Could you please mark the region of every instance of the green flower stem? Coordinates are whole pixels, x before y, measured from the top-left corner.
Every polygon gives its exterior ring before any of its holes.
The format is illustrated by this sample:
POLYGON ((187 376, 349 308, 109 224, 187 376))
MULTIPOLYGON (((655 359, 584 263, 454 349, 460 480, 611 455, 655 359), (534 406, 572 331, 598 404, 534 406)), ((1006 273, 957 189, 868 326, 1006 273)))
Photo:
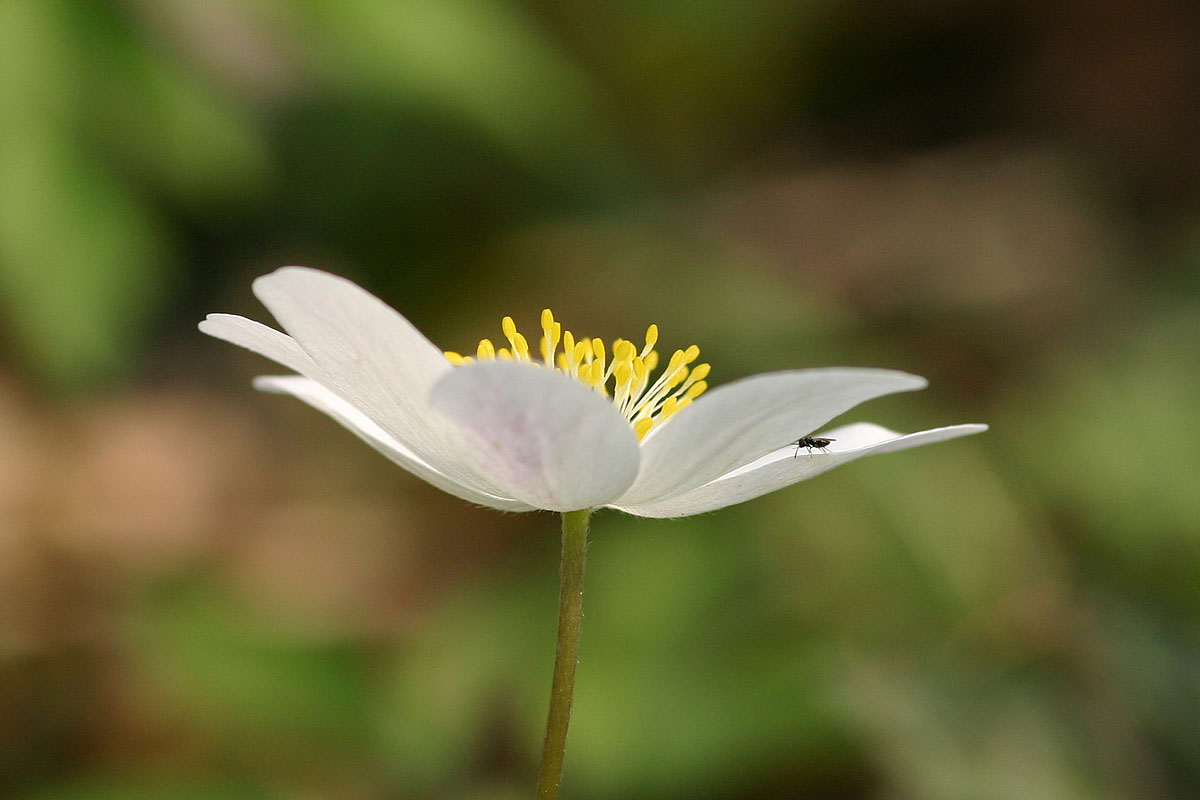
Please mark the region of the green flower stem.
POLYGON ((566 740, 572 704, 582 613, 582 600, 590 510, 562 513, 562 551, 560 573, 559 615, 556 653, 549 711, 546 732, 538 778, 536 800, 553 800, 557 798, 562 774, 566 740))

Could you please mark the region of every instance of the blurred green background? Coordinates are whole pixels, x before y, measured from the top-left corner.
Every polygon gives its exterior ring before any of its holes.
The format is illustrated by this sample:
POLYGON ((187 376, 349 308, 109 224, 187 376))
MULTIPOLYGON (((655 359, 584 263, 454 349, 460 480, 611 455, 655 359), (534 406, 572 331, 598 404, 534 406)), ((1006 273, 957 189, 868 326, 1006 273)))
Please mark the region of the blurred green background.
POLYGON ((879 401, 848 416, 906 429, 988 421, 990 434, 854 464, 741 507, 666 523, 605 513, 595 517, 576 711, 567 756, 564 798, 918 800, 1193 798, 1200 796, 1200 288, 1200 11, 1187 0, 812 0, 525 2, 521 0, 5 0, 0 3, 0 796, 25 800, 504 799, 530 796, 553 658, 558 528, 551 514, 505 515, 474 509, 404 474, 325 418, 290 399, 255 395, 248 379, 276 366, 195 332, 202 314, 220 309, 268 320, 248 289, 253 277, 292 262, 343 273, 390 301, 445 349, 469 349, 508 313, 530 329, 545 305, 577 333, 633 337, 657 321, 666 349, 699 344, 718 383, 760 371, 823 365, 893 366, 930 377, 929 391, 879 401))

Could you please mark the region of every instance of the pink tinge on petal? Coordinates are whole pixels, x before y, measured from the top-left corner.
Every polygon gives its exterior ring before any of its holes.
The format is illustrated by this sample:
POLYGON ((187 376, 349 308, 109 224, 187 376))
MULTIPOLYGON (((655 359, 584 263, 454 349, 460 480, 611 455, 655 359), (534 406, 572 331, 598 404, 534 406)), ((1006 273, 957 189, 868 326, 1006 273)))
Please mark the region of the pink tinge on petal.
POLYGON ((601 506, 614 500, 631 485, 638 468, 639 450, 635 434, 610 401, 581 383, 547 369, 529 364, 493 361, 458 366, 438 383, 432 394, 435 409, 453 423, 459 432, 459 457, 489 483, 523 502, 548 510, 568 511, 601 506))

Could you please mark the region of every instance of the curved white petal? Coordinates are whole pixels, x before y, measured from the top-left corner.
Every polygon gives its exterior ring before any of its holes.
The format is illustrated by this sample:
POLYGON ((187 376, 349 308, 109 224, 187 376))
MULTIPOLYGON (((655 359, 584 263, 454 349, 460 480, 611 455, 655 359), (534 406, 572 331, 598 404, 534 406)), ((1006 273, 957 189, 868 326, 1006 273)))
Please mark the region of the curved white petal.
POLYGON ((487 483, 532 506, 555 511, 568 511, 604 505, 616 499, 629 487, 638 471, 639 455, 637 437, 609 400, 577 381, 531 364, 494 361, 458 366, 436 384, 431 397, 435 408, 454 424, 459 433, 459 456, 487 483))
POLYGON ((273 360, 300 373, 309 374, 315 369, 312 359, 292 338, 268 326, 237 315, 213 313, 197 325, 202 332, 250 350, 273 360))
POLYGON ((898 371, 875 369, 831 368, 769 373, 742 379, 713 390, 648 436, 642 443, 642 465, 636 482, 617 504, 622 507, 648 505, 695 489, 805 435, 862 402, 882 395, 924 388, 925 379, 898 371))
POLYGON ((530 511, 532 507, 519 501, 491 494, 476 487, 459 483, 422 460, 355 407, 313 380, 298 376, 262 376, 255 379, 254 386, 263 391, 292 395, 331 417, 395 463, 439 489, 470 502, 506 511, 530 511))
POLYGON ((701 487, 654 502, 639 504, 617 503, 613 507, 631 514, 648 517, 674 517, 706 512, 743 502, 811 477, 858 458, 942 441, 987 430, 987 425, 967 424, 938 428, 904 435, 870 423, 856 423, 821 433, 822 437, 837 439, 828 446, 828 452, 797 450, 793 445, 780 448, 701 487))
MULTIPOLYGON (((315 363, 320 373, 309 375, 367 415, 401 443, 433 465, 441 448, 441 420, 429 410, 428 395, 435 381, 452 368, 442 352, 399 313, 357 285, 341 277, 305 267, 285 267, 254 280, 254 293, 315 363)), ((437 465, 440 470, 449 473, 448 465, 437 465)))

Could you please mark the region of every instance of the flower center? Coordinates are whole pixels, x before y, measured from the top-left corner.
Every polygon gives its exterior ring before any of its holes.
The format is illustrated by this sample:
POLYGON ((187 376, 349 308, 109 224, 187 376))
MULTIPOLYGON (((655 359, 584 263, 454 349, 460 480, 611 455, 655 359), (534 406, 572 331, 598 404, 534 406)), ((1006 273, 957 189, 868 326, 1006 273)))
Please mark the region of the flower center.
POLYGON ((652 323, 645 333, 645 343, 640 349, 631 341, 618 338, 611 343, 611 360, 601 338, 575 338, 570 331, 563 331, 550 310, 545 308, 541 315, 542 335, 539 342, 540 358, 533 358, 526 338, 518 332, 512 318, 507 316, 502 319, 503 334, 511 346, 497 348, 486 338, 479 341, 474 358, 450 351, 444 354, 453 365, 496 359, 525 362, 555 370, 582 382, 608 397, 631 426, 641 441, 653 428, 691 404, 707 387, 706 379, 711 365, 704 363, 691 366, 699 356, 699 349, 695 344, 684 350, 676 350, 658 377, 652 380, 652 376, 659 363, 659 352, 654 349, 658 339, 658 327, 652 323))

